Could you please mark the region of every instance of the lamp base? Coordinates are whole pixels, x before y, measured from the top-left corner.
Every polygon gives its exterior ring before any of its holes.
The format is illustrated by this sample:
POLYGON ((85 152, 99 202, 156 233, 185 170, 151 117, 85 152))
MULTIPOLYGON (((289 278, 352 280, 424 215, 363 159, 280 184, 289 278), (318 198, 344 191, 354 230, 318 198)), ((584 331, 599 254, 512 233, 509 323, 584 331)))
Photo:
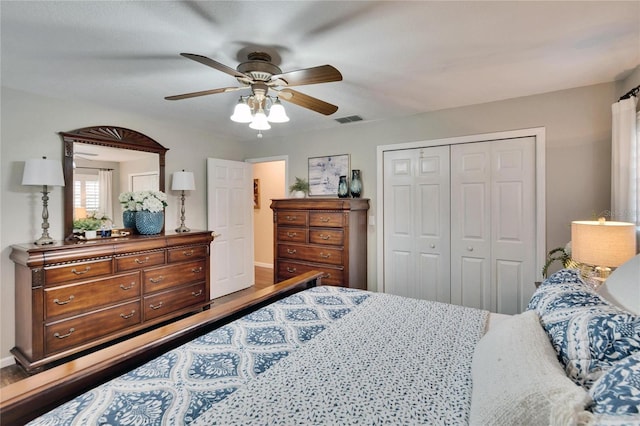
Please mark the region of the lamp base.
POLYGON ((52 238, 48 236, 41 236, 39 239, 34 242, 34 244, 39 245, 45 245, 54 244, 55 242, 56 241, 52 238))
POLYGON ((183 222, 180 227, 175 229, 175 232, 182 233, 186 232, 190 232, 190 229, 185 226, 183 222))

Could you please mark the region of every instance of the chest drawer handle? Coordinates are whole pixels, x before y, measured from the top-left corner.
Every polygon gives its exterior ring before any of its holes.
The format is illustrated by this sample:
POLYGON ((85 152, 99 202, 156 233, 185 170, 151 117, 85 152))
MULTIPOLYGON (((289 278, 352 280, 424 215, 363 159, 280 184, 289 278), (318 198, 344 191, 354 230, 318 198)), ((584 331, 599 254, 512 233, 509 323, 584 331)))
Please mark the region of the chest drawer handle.
POLYGON ((298 216, 288 216, 287 214, 286 219, 288 221, 295 221, 297 217, 298 216))
POLYGON ((331 254, 329 253, 325 254, 321 252, 319 255, 321 258, 327 259, 331 257, 331 254))
POLYGON ((291 273, 295 273, 296 272, 296 268, 287 267, 287 272, 291 273))
POLYGON ((296 249, 287 249, 287 253, 290 254, 296 254, 296 249))
POLYGON ((124 319, 128 319, 132 317, 135 313, 135 310, 132 310, 130 314, 126 314, 120 313, 120 317, 124 319))
POLYGON ((330 217, 325 217, 321 216, 319 219, 321 223, 322 222, 326 223, 330 221, 330 217))
POLYGON ((124 284, 120 284, 119 287, 123 290, 127 290, 132 289, 135 285, 135 281, 133 282, 131 282, 129 286, 125 286, 124 284))
POLYGON ((295 232, 287 232, 287 237, 292 238, 298 235, 297 234, 296 232, 295 232))
POLYGON ((151 309, 156 310, 162 307, 163 306, 163 302, 161 302, 163 301, 159 302, 159 304, 155 305, 151 304, 149 305, 151 309))
POLYGON ((198 273, 199 273, 203 271, 203 267, 199 267, 195 268, 192 268, 192 272, 197 274, 198 273))
POLYGON ((326 278, 327 279, 331 278, 331 273, 327 273, 323 275, 322 278, 326 278))
POLYGON ((197 297, 201 295, 202 295, 203 291, 201 288, 196 294, 196 292, 192 292, 192 296, 197 297))
POLYGON ((149 278, 149 281, 152 283, 158 283, 164 280, 164 276, 160 276, 156 278, 149 278))
POLYGON ((74 268, 70 271, 73 273, 77 275, 81 275, 86 273, 89 272, 90 268, 90 266, 86 266, 84 270, 82 271, 78 271, 74 268))
POLYGON ((324 240, 328 240, 332 237, 329 235, 320 234, 319 237, 324 240))
POLYGON ((55 337, 59 339, 63 339, 69 337, 75 330, 74 328, 70 328, 67 334, 62 335, 58 333, 59 332, 54 333, 54 337, 55 337))
POLYGON ((194 254, 194 250, 192 249, 188 251, 186 250, 181 253, 186 257, 189 257, 193 255, 194 254))
POLYGON ((137 258, 134 259, 135 263, 140 264, 144 264, 148 262, 149 261, 149 257, 147 256, 143 259, 145 260, 141 260, 137 258))
POLYGON ((58 299, 57 298, 53 300, 54 303, 58 305, 64 305, 69 303, 74 299, 74 295, 70 295, 67 301, 61 301, 58 299))

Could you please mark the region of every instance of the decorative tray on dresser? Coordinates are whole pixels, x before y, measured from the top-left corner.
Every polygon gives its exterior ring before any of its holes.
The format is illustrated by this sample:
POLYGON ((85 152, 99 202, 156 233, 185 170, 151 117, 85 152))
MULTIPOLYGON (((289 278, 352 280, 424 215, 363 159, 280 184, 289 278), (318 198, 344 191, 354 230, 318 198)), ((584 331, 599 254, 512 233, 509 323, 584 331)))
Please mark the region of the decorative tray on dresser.
POLYGON ((363 289, 367 289, 367 212, 369 208, 369 200, 352 198, 293 198, 291 199, 274 199, 271 204, 274 220, 274 269, 275 281, 279 282, 305 272, 316 270, 323 272, 322 283, 328 285, 335 285, 363 289))
POLYGON ((76 354, 186 314, 204 309, 210 302, 210 244, 213 239, 211 231, 193 231, 188 233, 166 233, 155 235, 131 235, 124 237, 91 240, 73 243, 69 242, 43 246, 30 244, 13 246, 10 257, 15 262, 16 328, 16 345, 10 352, 28 372, 37 371, 48 365, 76 354))

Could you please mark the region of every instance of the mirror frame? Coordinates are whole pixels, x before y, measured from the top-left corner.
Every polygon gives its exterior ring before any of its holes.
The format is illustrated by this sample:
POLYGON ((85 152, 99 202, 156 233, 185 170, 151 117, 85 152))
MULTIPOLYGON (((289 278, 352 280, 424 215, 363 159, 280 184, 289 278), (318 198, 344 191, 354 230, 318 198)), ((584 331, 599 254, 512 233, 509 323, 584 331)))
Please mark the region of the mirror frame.
POLYGON ((93 126, 59 133, 63 141, 64 151, 63 173, 65 182, 64 193, 64 230, 65 240, 73 240, 73 166, 74 142, 117 148, 155 153, 159 155, 159 190, 165 192, 165 153, 169 150, 144 134, 125 128, 113 126, 93 126))

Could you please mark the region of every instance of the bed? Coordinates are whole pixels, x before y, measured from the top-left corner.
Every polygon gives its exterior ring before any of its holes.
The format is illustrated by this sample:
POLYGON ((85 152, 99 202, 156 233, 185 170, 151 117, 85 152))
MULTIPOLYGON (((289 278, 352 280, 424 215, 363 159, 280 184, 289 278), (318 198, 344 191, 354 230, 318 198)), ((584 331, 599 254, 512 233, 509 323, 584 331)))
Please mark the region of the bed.
POLYGON ((313 286, 258 309, 234 321, 199 336, 151 360, 80 395, 33 420, 32 425, 77 424, 182 424, 207 425, 286 424, 439 424, 443 425, 586 424, 640 424, 640 318, 602 298, 580 279, 577 271, 561 270, 544 281, 536 291, 526 312, 510 317, 467 307, 332 286, 313 286))

